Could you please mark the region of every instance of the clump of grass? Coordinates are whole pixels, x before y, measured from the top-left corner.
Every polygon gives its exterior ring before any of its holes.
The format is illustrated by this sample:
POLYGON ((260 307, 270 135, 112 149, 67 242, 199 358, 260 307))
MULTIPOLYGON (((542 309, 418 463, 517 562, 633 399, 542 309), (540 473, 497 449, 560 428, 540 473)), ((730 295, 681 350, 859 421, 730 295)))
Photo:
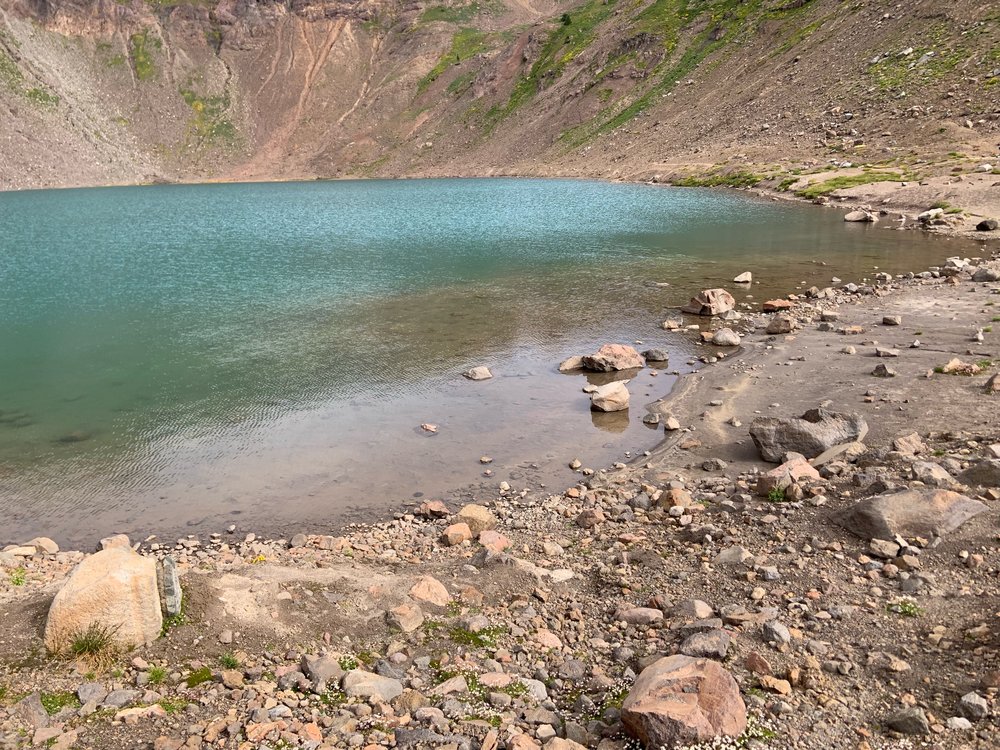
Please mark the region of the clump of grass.
POLYGON ((95 657, 110 654, 117 650, 115 638, 120 626, 108 626, 101 623, 91 623, 86 629, 73 635, 70 640, 70 651, 74 656, 83 657, 95 657))
POLYGON ((9 581, 12 586, 23 586, 26 582, 26 569, 22 566, 20 566, 12 570, 9 575, 9 581))
POLYGON ((158 704, 168 714, 175 714, 180 712, 186 708, 191 702, 182 698, 175 698, 164 698, 159 701, 158 704))
POLYGON ((165 681, 167 674, 166 668, 157 666, 152 666, 148 671, 149 683, 156 685, 161 684, 165 681))
POLYGON ((448 637, 454 642, 458 644, 472 646, 478 648, 491 648, 495 647, 497 639, 507 632, 505 627, 501 626, 496 626, 484 629, 477 632, 473 632, 465 628, 458 626, 454 626, 448 632, 448 637))
POLYGON ((231 653, 227 653, 219 656, 219 662, 222 667, 226 669, 237 669, 240 665, 239 660, 231 653))
POLYGON ((191 672, 185 680, 187 687, 192 688, 196 687, 212 679, 212 672, 210 668, 206 666, 191 672))
POLYGON ((785 502, 786 498, 785 488, 776 487, 769 490, 767 497, 768 501, 776 503, 785 502))
POLYGON ((922 609, 911 599, 902 599, 894 603, 887 605, 887 611, 898 614, 904 617, 916 618, 922 613, 922 609))
POLYGON ((338 664, 345 672, 357 669, 359 666, 359 662, 357 658, 352 655, 347 654, 340 657, 338 664))

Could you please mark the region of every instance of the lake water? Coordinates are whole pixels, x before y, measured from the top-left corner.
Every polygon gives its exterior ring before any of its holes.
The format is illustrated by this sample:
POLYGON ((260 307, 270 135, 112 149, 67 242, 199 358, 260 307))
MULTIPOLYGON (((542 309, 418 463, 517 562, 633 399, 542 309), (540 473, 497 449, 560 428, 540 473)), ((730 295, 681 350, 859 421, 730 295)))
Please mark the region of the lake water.
POLYGON ((100 534, 220 530, 231 521, 256 530, 287 526, 331 530, 349 518, 478 482, 572 481, 565 462, 576 456, 595 468, 656 443, 659 434, 640 423, 644 405, 668 393, 673 377, 647 368, 632 384, 633 406, 628 414, 592 417, 581 376, 559 375, 557 362, 610 341, 667 347, 675 370, 703 349, 658 327, 670 310, 702 287, 724 285, 739 271, 753 270, 755 301, 803 283, 825 285, 833 275, 857 279, 877 266, 890 272, 925 268, 955 248, 917 234, 843 224, 840 212, 754 200, 732 193, 582 181, 486 179, 164 186, 0 193, 0 543, 45 533, 65 542, 89 546, 100 534), (459 373, 480 363, 492 367, 495 379, 474 384, 459 373), (492 455, 496 477, 485 480, 479 456, 492 455), (440 426, 432 437, 418 428, 424 421, 440 426))

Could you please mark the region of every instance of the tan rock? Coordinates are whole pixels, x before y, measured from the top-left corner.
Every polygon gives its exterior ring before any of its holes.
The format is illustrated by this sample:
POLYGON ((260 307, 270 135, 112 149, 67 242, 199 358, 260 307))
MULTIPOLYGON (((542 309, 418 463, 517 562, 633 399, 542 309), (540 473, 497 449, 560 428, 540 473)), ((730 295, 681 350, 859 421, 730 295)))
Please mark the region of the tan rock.
POLYGON ((118 534, 112 536, 106 537, 100 540, 98 547, 99 550, 105 550, 111 548, 131 548, 131 543, 128 536, 124 534, 118 534))
POLYGON ((536 750, 541 747, 540 743, 526 734, 517 734, 510 738, 507 743, 507 750, 536 750))
POLYGON ((758 679, 760 686, 764 689, 782 695, 789 695, 792 691, 790 682, 786 680, 777 678, 770 675, 759 675, 758 679))
POLYGON ((607 412, 614 412, 626 410, 629 406, 630 394, 624 383, 619 380, 611 383, 597 387, 591 395, 591 408, 598 411, 607 412))
POLYGON ((497 522, 494 516, 486 507, 476 504, 467 504, 458 512, 458 521, 467 524, 473 536, 478 536, 482 531, 495 528, 497 522))
POLYGON ((763 312, 778 312, 792 308, 795 305, 791 301, 783 299, 772 299, 764 302, 762 306, 763 312))
POLYGON ((405 633, 410 633, 418 629, 424 623, 424 616, 419 606, 409 603, 405 603, 392 609, 387 612, 387 620, 390 625, 397 628, 405 633))
POLYGON ((682 307, 681 311, 686 313, 705 316, 713 316, 720 315, 735 308, 735 300, 729 292, 720 288, 704 290, 690 300, 686 306, 682 307))
POLYGON ((558 368, 560 372, 569 372, 583 369, 584 365, 583 358, 582 356, 573 356, 560 363, 558 368))
POLYGON ((159 638, 163 623, 157 583, 155 559, 142 556, 125 547, 112 547, 86 558, 72 573, 54 599, 50 608, 45 631, 45 645, 50 651, 58 653, 67 649, 74 637, 85 632, 92 626, 108 628, 115 642, 127 646, 136 646, 159 638))
POLYGON ((605 344, 595 354, 584 356, 582 362, 585 369, 602 372, 625 370, 645 367, 645 360, 632 346, 616 344, 605 344))
POLYGON ((26 546, 33 546, 38 550, 48 554, 56 555, 59 551, 59 545, 51 539, 46 537, 37 537, 26 543, 26 546))
POLYGON ((677 655, 661 659, 642 671, 625 700, 622 709, 622 720, 627 732, 649 747, 675 747, 679 745, 704 742, 718 736, 740 736, 746 728, 746 708, 734 678, 716 661, 677 655))
POLYGON ((417 600, 433 604, 437 606, 445 606, 451 601, 451 597, 444 585, 437 579, 432 576, 426 575, 420 578, 411 588, 409 592, 410 596, 417 600))
POLYGON ((442 534, 442 541, 449 546, 455 546, 469 540, 473 537, 470 527, 465 523, 456 523, 447 527, 442 534))
POLYGON ((821 479, 819 472, 803 457, 799 456, 765 473, 758 478, 756 489, 758 495, 766 496, 773 490, 783 490, 795 483, 805 480, 812 480, 817 481, 821 479))
POLYGON ((479 534, 478 540, 481 545, 494 552, 499 553, 511 547, 512 543, 507 537, 494 530, 485 530, 479 534))

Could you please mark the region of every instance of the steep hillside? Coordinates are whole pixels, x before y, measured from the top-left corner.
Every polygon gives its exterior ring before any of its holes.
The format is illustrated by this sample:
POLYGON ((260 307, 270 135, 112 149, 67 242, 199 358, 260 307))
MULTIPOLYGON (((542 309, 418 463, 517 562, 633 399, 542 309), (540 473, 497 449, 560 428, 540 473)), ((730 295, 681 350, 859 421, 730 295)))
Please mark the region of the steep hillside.
POLYGON ((725 180, 750 181, 765 176, 788 184, 796 172, 833 160, 894 168, 899 176, 971 163, 995 153, 1000 136, 1000 9, 991 1, 774 0, 304 0, 0 0, 0 188, 122 183, 162 180, 269 179, 386 175, 569 174, 664 179, 684 173, 745 172, 725 180))

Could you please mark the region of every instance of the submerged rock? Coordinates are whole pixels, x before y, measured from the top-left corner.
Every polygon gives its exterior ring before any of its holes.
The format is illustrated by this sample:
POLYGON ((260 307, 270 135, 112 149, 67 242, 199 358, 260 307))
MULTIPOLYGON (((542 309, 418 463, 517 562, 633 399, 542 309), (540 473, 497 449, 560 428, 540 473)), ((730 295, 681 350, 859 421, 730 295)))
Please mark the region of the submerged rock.
POLYGON ((614 412, 626 410, 629 405, 630 395, 624 383, 619 381, 596 387, 591 396, 591 405, 593 409, 605 412, 614 412))
POLYGON ((686 313, 705 316, 711 316, 720 315, 735 308, 735 300, 729 292, 720 288, 704 290, 692 298, 686 306, 682 307, 681 311, 686 313))
POLYGON ((604 372, 641 368, 645 366, 645 359, 631 346, 616 344, 605 344, 594 354, 582 357, 583 368, 593 371, 604 372))
POLYGON ((762 458, 766 461, 778 463, 787 452, 801 453, 806 458, 813 458, 838 445, 863 440, 869 428, 862 415, 855 413, 836 413, 819 408, 808 411, 799 418, 761 417, 754 420, 750 427, 750 434, 762 458))

